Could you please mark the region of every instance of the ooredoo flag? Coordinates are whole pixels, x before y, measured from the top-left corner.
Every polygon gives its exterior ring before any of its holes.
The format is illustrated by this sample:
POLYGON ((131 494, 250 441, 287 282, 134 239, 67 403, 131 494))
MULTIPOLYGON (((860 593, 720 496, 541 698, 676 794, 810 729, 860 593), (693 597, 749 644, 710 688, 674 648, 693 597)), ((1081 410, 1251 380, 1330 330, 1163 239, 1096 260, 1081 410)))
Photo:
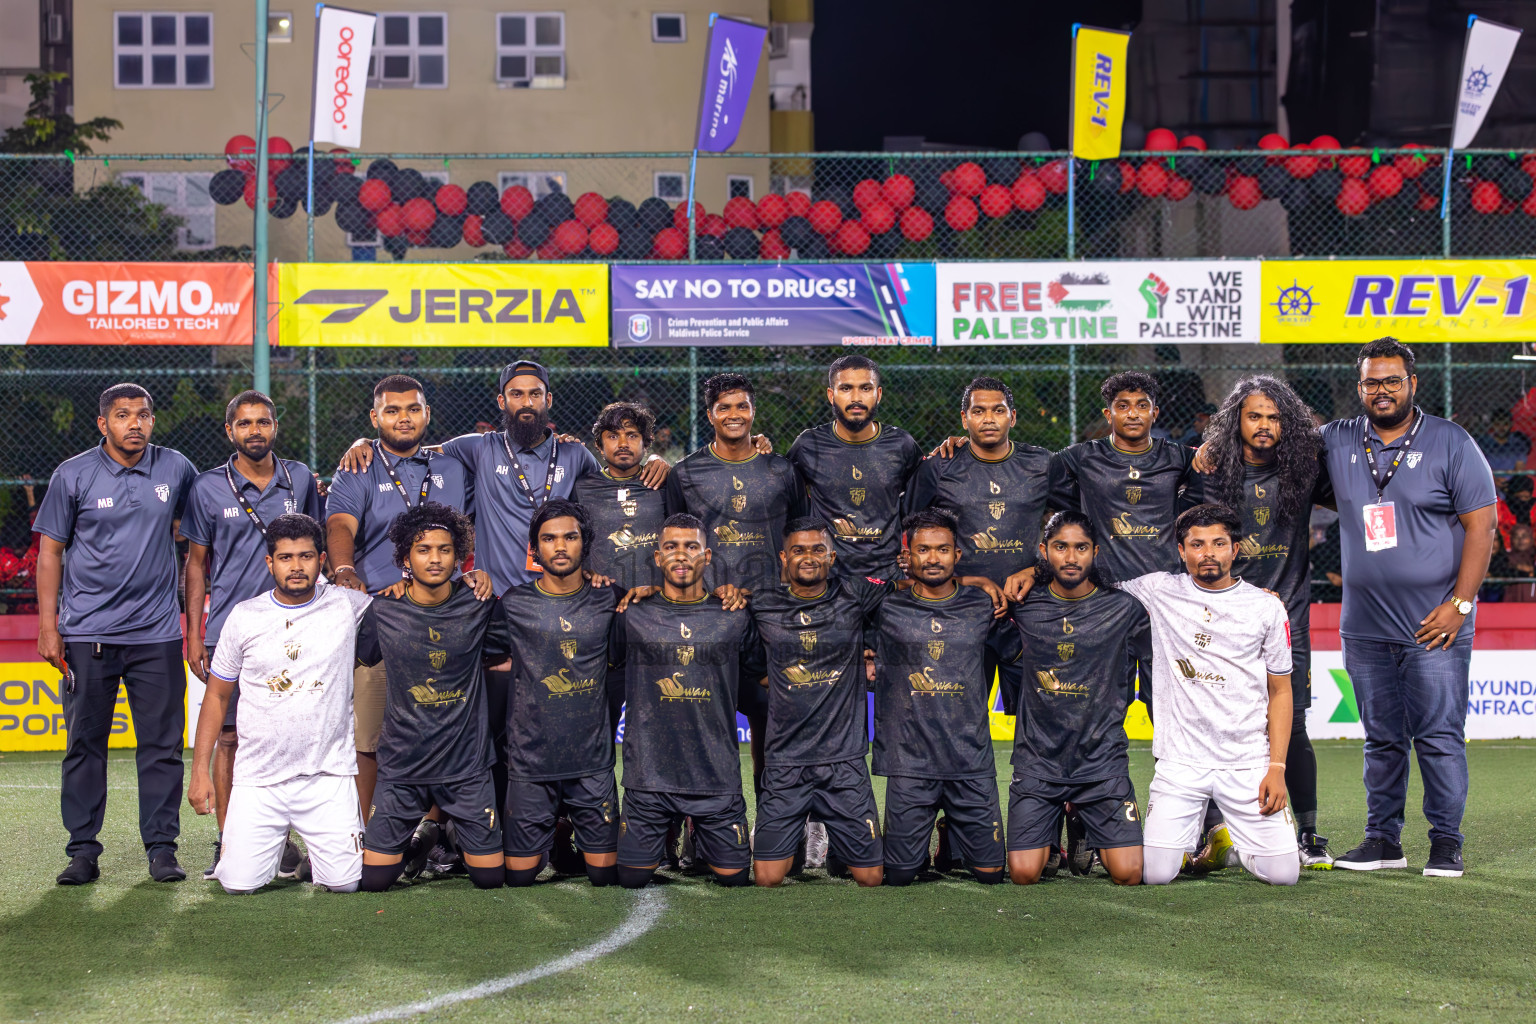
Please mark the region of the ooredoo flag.
POLYGON ((1114 159, 1120 155, 1123 124, 1126 106, 1128 33, 1078 25, 1074 29, 1072 84, 1071 150, 1077 158, 1092 160, 1114 159))
POLYGON ((703 79, 698 129, 695 148, 707 152, 725 152, 736 140, 746 113, 767 31, 765 27, 726 17, 716 17, 710 29, 703 79))
POLYGON ((1471 145, 1501 85, 1522 30, 1483 19, 1473 14, 1469 19, 1453 133, 1452 148, 1461 149, 1471 145))
POLYGON ((314 65, 311 140, 352 149, 360 146, 366 82, 376 14, 323 5, 318 11, 314 65))

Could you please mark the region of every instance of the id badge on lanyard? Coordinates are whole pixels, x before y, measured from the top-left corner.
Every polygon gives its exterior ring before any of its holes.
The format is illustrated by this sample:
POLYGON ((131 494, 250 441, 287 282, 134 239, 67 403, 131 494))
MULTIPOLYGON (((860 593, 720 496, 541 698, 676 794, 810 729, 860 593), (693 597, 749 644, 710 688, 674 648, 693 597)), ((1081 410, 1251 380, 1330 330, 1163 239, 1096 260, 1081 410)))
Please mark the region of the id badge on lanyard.
POLYGON ((1363 506, 1365 548, 1367 552, 1375 552, 1395 548, 1397 543, 1394 503, 1390 501, 1381 501, 1363 506))

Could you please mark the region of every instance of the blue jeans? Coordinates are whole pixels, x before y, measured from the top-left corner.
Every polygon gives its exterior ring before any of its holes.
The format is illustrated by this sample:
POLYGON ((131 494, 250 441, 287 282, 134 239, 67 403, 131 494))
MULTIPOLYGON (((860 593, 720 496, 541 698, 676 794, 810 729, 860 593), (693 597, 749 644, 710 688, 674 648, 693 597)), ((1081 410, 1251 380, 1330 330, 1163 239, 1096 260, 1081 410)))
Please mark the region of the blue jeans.
POLYGON ((1404 822, 1409 775, 1409 743, 1416 752, 1424 788, 1423 812, 1430 825, 1429 838, 1463 841, 1459 830, 1465 809, 1469 780, 1465 743, 1465 721, 1469 696, 1469 676, 1472 639, 1469 635, 1446 650, 1427 651, 1414 645, 1344 638, 1344 664, 1354 688, 1366 737, 1364 748, 1364 777, 1368 809, 1366 837, 1398 842, 1404 822))

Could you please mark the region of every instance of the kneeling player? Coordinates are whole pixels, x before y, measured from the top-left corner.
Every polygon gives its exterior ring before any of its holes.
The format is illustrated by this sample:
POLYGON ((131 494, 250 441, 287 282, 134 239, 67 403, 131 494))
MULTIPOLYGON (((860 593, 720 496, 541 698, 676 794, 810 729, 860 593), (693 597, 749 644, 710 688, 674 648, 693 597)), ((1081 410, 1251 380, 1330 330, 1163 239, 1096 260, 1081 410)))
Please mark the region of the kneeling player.
POLYGON ((623 758, 625 787, 617 860, 619 881, 627 888, 641 888, 651 879, 662 858, 669 826, 691 816, 699 856, 722 886, 749 885, 750 844, 741 781, 741 758, 736 722, 739 683, 758 687, 763 674, 755 628, 748 614, 726 611, 720 599, 707 593, 702 576, 711 558, 700 519, 682 512, 665 519, 654 557, 664 580, 661 594, 631 607, 619 618, 625 643, 626 723, 623 758))
POLYGON ((529 539, 545 572, 542 578, 509 589, 500 600, 510 634, 514 668, 508 710, 507 797, 503 821, 505 864, 510 886, 532 885, 550 853, 559 816, 569 817, 591 884, 604 887, 616 881, 619 805, 614 769, 614 730, 606 692, 606 675, 621 646, 611 643, 619 591, 592 586, 582 568, 594 538, 589 515, 582 506, 560 498, 545 502, 531 520, 529 539))
POLYGON ((995 620, 993 600, 983 589, 962 586, 953 576, 959 559, 957 519, 947 511, 930 508, 907 517, 903 524, 909 551, 909 572, 916 580, 910 591, 889 595, 880 606, 876 651, 874 773, 889 777, 886 791, 884 883, 888 885, 909 885, 928 861, 929 843, 939 810, 945 812, 952 849, 978 880, 987 884, 1002 882, 1004 859, 1002 825, 988 717, 989 681, 984 668, 990 655, 1008 663, 1017 657, 1017 640, 1004 620, 995 620))
POLYGON ((273 590, 237 604, 225 624, 213 658, 197 726, 189 801, 198 815, 214 810, 209 764, 236 685, 241 689, 237 747, 221 857, 213 875, 229 894, 253 893, 277 875, 291 827, 308 846, 312 881, 335 892, 356 892, 362 872, 361 824, 353 777, 356 773, 352 711, 352 674, 357 626, 371 600, 366 594, 328 585, 316 587, 324 563, 323 534, 318 523, 304 514, 290 513, 275 518, 265 527, 266 565, 276 584, 273 590))
POLYGON ((498 827, 491 767, 493 763, 483 659, 505 657, 505 634, 495 630, 496 603, 478 598, 470 585, 453 577, 459 562, 472 551, 473 530, 467 517, 449 506, 427 501, 397 516, 388 530, 396 561, 407 577, 403 597, 378 597, 363 618, 357 641, 357 659, 368 667, 384 662, 387 696, 378 748, 378 777, 364 845, 361 889, 384 892, 404 871, 404 854, 423 815, 435 804, 453 824, 468 873, 476 888, 500 888, 503 884, 502 837, 498 827))
POLYGON ((1039 880, 1058 837, 1065 805, 1071 803, 1114 883, 1138 885, 1142 874, 1142 835, 1134 788, 1128 770, 1128 740, 1122 724, 1130 694, 1123 683, 1150 627, 1147 612, 1135 598, 1113 587, 1096 565, 1097 539, 1091 520, 1077 511, 1062 511, 1052 516, 1045 526, 1036 567, 1036 585, 1012 614, 1020 636, 1023 684, 1018 707, 1008 814, 1008 865, 1012 882, 1029 885, 1039 880))

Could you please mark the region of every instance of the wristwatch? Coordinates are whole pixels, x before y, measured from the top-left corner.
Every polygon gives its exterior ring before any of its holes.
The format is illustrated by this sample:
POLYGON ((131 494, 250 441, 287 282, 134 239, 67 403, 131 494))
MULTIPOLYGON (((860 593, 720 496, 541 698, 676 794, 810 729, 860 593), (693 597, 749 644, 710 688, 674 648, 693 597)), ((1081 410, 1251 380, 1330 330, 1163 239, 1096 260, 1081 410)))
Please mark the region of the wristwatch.
POLYGON ((1458 613, 1463 616, 1470 614, 1474 606, 1472 601, 1468 600, 1461 600, 1453 595, 1450 599, 1450 602, 1458 613))

